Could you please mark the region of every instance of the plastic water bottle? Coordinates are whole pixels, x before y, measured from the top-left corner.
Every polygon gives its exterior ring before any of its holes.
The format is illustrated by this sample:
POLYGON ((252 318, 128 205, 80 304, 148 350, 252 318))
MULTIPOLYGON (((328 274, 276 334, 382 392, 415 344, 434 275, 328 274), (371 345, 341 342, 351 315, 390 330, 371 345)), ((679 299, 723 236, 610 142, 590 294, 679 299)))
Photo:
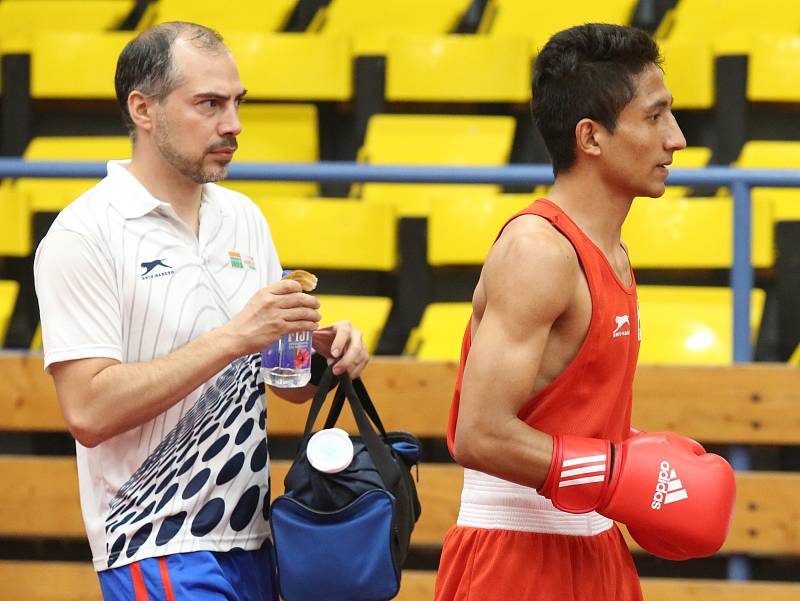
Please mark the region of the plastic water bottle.
POLYGON ((273 344, 261 352, 262 365, 261 371, 265 384, 283 388, 304 387, 310 380, 310 371, 312 347, 312 335, 310 331, 286 334, 273 344))
MULTIPOLYGON (((283 388, 304 387, 310 380, 310 372, 312 348, 312 334, 309 330, 285 335, 261 353, 262 364, 261 371, 265 384, 283 388)), ((317 279, 313 274, 302 270, 284 270, 281 278, 297 280, 301 283, 303 291, 310 292, 316 287, 317 279)))

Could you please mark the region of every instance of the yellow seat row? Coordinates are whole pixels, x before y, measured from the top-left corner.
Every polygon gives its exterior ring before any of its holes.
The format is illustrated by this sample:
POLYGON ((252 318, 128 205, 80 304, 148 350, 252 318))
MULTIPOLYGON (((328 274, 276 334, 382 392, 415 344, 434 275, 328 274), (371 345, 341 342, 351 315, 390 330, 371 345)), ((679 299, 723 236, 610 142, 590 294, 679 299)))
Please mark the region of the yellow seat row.
MULTIPOLYGON (((639 363, 656 363, 710 365, 732 364, 732 291, 728 288, 667 286, 638 286, 637 290, 641 315, 642 338, 639 359, 639 363)), ((405 352, 423 360, 459 360, 461 340, 472 311, 470 302, 457 303, 435 303, 428 305, 420 323, 409 338, 405 352)), ((754 289, 751 294, 751 333, 755 337, 760 324, 765 298, 764 290, 754 289)))
MULTIPOLYGON (((445 35, 392 37, 387 42, 387 68, 386 99, 392 101, 500 102, 523 103, 530 101, 530 62, 534 47, 523 37, 445 35)), ((230 32, 226 41, 237 60, 242 79, 254 99, 285 100, 344 101, 353 97, 353 60, 356 55, 348 37, 294 33, 254 33, 230 32)), ((46 32, 35 34, 32 44, 31 75, 31 93, 34 98, 109 99, 114 97, 113 78, 118 55, 132 36, 132 32, 46 32)), ((752 44, 747 96, 752 101, 795 102, 800 101, 800 35, 761 36, 752 44)), ((703 39, 668 39, 661 42, 666 82, 673 94, 676 109, 709 109, 715 104, 713 47, 703 39)))
MULTIPOLYGON (((498 166, 508 163, 514 140, 515 120, 509 116, 424 115, 375 115, 369 121, 364 143, 357 158, 361 162, 376 165, 498 166)), ((401 184, 369 183, 353 187, 353 193, 369 203, 388 204, 395 207, 399 216, 426 216, 433 205, 444 199, 477 199, 500 192, 498 185, 447 184, 401 184)))

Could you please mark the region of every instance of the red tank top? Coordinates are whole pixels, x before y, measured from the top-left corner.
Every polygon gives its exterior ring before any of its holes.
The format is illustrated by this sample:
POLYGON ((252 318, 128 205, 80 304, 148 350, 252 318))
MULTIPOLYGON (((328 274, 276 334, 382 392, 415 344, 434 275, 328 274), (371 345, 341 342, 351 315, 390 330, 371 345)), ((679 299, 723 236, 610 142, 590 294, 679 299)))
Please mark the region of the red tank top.
MULTIPOLYGON (((575 249, 587 280, 592 302, 592 313, 589 327, 584 340, 576 355, 560 375, 525 403, 517 417, 540 431, 620 441, 628 437, 631 416, 632 386, 641 338, 635 283, 632 270, 630 287, 620 281, 604 254, 560 208, 548 200, 540 199, 510 219, 503 227, 520 215, 537 215, 546 219, 569 240, 575 249)), ((470 319, 463 339, 460 364, 449 420, 448 445, 452 455, 463 373, 471 341, 470 319)))

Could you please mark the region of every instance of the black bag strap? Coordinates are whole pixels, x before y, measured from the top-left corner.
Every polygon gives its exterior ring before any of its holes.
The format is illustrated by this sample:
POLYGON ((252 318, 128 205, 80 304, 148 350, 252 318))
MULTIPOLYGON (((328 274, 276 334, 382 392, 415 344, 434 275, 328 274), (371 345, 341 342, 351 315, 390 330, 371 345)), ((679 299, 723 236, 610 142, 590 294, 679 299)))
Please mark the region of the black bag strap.
MULTIPOLYGON (((348 375, 344 373, 338 377, 339 387, 342 391, 342 396, 348 400, 362 439, 387 489, 393 489, 401 477, 400 467, 393 459, 385 443, 375 431, 362 405, 361 399, 348 375)), ((332 371, 332 366, 328 366, 320 381, 320 385, 313 399, 308 415, 300 448, 300 452, 304 454, 311 436, 313 426, 330 391, 336 378, 332 371)))
MULTIPOLYGON (((384 439, 386 436, 386 430, 361 378, 357 378, 352 381, 353 387, 359 398, 366 413, 384 439)), ((335 394, 333 403, 325 422, 324 428, 332 428, 337 422, 343 408, 345 397, 344 388, 340 385, 335 394)))
POLYGON ((331 366, 328 366, 322 376, 317 391, 314 396, 310 406, 304 430, 303 438, 301 446, 304 451, 307 444, 308 438, 310 438, 314 424, 329 393, 336 381, 331 366))
POLYGON ((361 401, 347 373, 339 375, 340 385, 344 387, 346 397, 349 403, 363 441, 387 489, 393 490, 401 478, 400 466, 393 458, 385 442, 376 433, 362 405, 361 401))

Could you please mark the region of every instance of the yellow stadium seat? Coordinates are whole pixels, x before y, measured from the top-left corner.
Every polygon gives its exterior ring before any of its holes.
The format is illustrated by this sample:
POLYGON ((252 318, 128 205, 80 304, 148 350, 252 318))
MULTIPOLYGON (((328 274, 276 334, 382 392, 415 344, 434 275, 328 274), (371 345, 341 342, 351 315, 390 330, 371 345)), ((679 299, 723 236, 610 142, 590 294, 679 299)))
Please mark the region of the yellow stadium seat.
MULTIPOLYGON (((622 229, 622 237, 628 247, 632 264, 636 268, 660 268, 664 269, 699 268, 730 268, 732 263, 733 233, 733 207, 731 197, 709 198, 636 198, 622 229)), ((771 267, 774 262, 774 232, 770 202, 755 198, 751 217, 752 263, 755 267, 771 267)))
POLYGON ((319 311, 322 317, 320 324, 321 328, 339 320, 349 320, 356 327, 362 331, 365 346, 371 353, 375 351, 390 311, 392 303, 390 298, 382 297, 334 295, 315 295, 321 305, 319 311))
POLYGON ((407 343, 405 354, 414 356, 420 360, 434 360, 459 361, 462 338, 473 310, 470 302, 454 302, 452 303, 432 303, 427 306, 419 325, 412 331, 407 343))
MULTIPOLYGON (((745 143, 734 166, 748 168, 788 168, 795 169, 800 168, 800 142, 752 140, 745 143)), ((772 217, 775 222, 781 221, 800 220, 800 188, 764 188, 758 187, 752 189, 752 196, 753 202, 767 202, 771 204, 772 217)))
POLYGON ((28 256, 32 249, 32 243, 30 209, 27 197, 14 189, 10 180, 0 183, 0 256, 28 256))
MULTIPOLYGON (((235 155, 235 161, 254 162, 315 162, 319 160, 317 113, 315 105, 297 104, 263 104, 245 103, 240 108, 239 114, 243 129, 238 139, 239 147, 235 155)), ((248 181, 232 180, 222 185, 243 193, 251 197, 316 196, 319 186, 314 182, 294 182, 248 181)))
POLYGON ((0 347, 2 347, 5 339, 9 323, 16 303, 19 290, 19 282, 11 280, 0 280, 0 347))
POLYGON ((298 33, 241 33, 228 34, 225 41, 237 62, 241 79, 251 99, 341 101, 349 100, 352 95, 352 54, 349 39, 339 36, 321 36, 298 33))
MULTIPOLYGON (((359 160, 371 164, 412 164, 492 166, 505 164, 509 159, 513 142, 515 122, 511 116, 413 115, 375 115, 369 120, 364 145, 359 153, 359 160)), ((499 186, 491 185, 437 184, 392 184, 372 183, 361 186, 361 198, 370 203, 389 204, 395 206, 399 216, 427 216, 431 204, 443 198, 460 198, 481 199, 488 194, 499 193, 499 186)))
POLYGON ((328 7, 320 10, 309 27, 309 31, 317 31, 327 35, 343 35, 352 38, 356 56, 371 55, 382 55, 386 53, 389 40, 393 35, 406 34, 439 35, 449 33, 455 29, 470 4, 470 0, 400 0, 332 0, 328 7))
MULTIPOLYGON (((637 290, 641 315, 641 324, 643 337, 639 359, 640 363, 712 364, 723 365, 732 363, 732 291, 727 288, 683 287, 675 286, 638 286, 637 290)), ((459 361, 462 338, 472 311, 470 302, 456 303, 435 303, 428 305, 421 321, 410 337, 405 352, 422 360, 442 360, 459 361)), ((764 290, 754 289, 751 295, 751 327, 754 336, 760 323, 765 297, 764 290)))
POLYGON ((674 40, 670 38, 659 42, 660 51, 664 60, 663 64, 665 84, 672 94, 674 99, 673 108, 678 109, 708 109, 714 106, 715 100, 715 92, 714 75, 715 71, 714 58, 711 45, 702 38, 690 40, 674 40))
POLYGON ((800 365, 800 344, 798 344, 788 361, 789 364, 796 367, 800 365))
POLYGON ((32 50, 33 37, 37 32, 48 31, 66 32, 65 31, 95 32, 116 29, 134 8, 134 0, 42 0, 3 0, 0 4, 0 54, 11 53, 28 53, 32 50))
POLYGON ((528 0, 489 0, 478 31, 488 33, 493 36, 526 36, 533 44, 532 49, 541 48, 553 34, 572 26, 590 22, 629 24, 637 0, 608 0, 601 2, 594 0, 574 0, 568 3, 548 2, 532 2, 528 0))
POLYGON ((31 94, 33 98, 106 99, 115 99, 114 79, 118 57, 124 47, 133 36, 133 32, 123 31, 121 32, 42 32, 34 36, 31 57, 31 94))
POLYGON ((358 201, 335 199, 261 199, 256 201, 267 219, 282 265, 294 268, 356 269, 390 271, 396 267, 396 219, 393 207, 367 204, 358 201))
MULTIPOLYGON (((129 158, 131 154, 131 143, 127 136, 56 136, 33 138, 24 154, 24 158, 31 160, 50 160, 103 161, 129 158)), ((58 212, 99 181, 94 179, 41 178, 23 178, 16 181, 15 189, 27 198, 32 212, 58 212)))
MULTIPOLYGON (((711 149, 706 147, 688 147, 673 154, 673 161, 672 168, 701 168, 706 166, 711 156, 711 149)), ((689 188, 682 186, 667 186, 664 194, 661 198, 672 197, 684 197, 688 195, 689 188)))
POLYGON ((510 102, 522 103, 530 101, 531 67, 529 43, 523 38, 499 38, 465 35, 444 36, 396 36, 389 41, 386 69, 386 98, 391 101, 510 102))
MULTIPOLYGON (((639 363, 658 363, 724 365, 732 363, 732 289, 726 288, 663 286, 639 286, 637 290, 639 302, 642 337, 639 359, 639 363)), ((754 338, 758 329, 763 311, 765 296, 764 290, 752 289, 751 297, 750 327, 754 338)))
POLYGON ((757 38, 761 33, 793 33, 797 31, 800 20, 800 5, 794 0, 764 0, 756 3, 751 0, 726 0, 724 4, 716 0, 681 0, 676 7, 664 17, 655 38, 682 41, 706 40, 712 44, 714 55, 737 55, 748 54, 757 38))
POLYGON ((748 99, 754 101, 783 102, 795 102, 800 101, 800 35, 788 35, 763 35, 758 37, 750 54, 748 70, 747 93, 748 99))
POLYGON ((141 31, 155 24, 170 21, 188 21, 210 26, 224 35, 228 32, 245 31, 267 32, 280 31, 284 27, 297 3, 297 0, 239 0, 227 6, 222 11, 219 2, 212 0, 159 0, 154 6, 146 22, 143 18, 138 27, 141 31))
POLYGON ((487 253, 499 233, 502 226, 515 213, 531 204, 534 199, 533 195, 492 195, 481 199, 466 199, 456 198, 443 200, 432 205, 428 223, 428 263, 432 266, 457 265, 483 265, 487 253))

